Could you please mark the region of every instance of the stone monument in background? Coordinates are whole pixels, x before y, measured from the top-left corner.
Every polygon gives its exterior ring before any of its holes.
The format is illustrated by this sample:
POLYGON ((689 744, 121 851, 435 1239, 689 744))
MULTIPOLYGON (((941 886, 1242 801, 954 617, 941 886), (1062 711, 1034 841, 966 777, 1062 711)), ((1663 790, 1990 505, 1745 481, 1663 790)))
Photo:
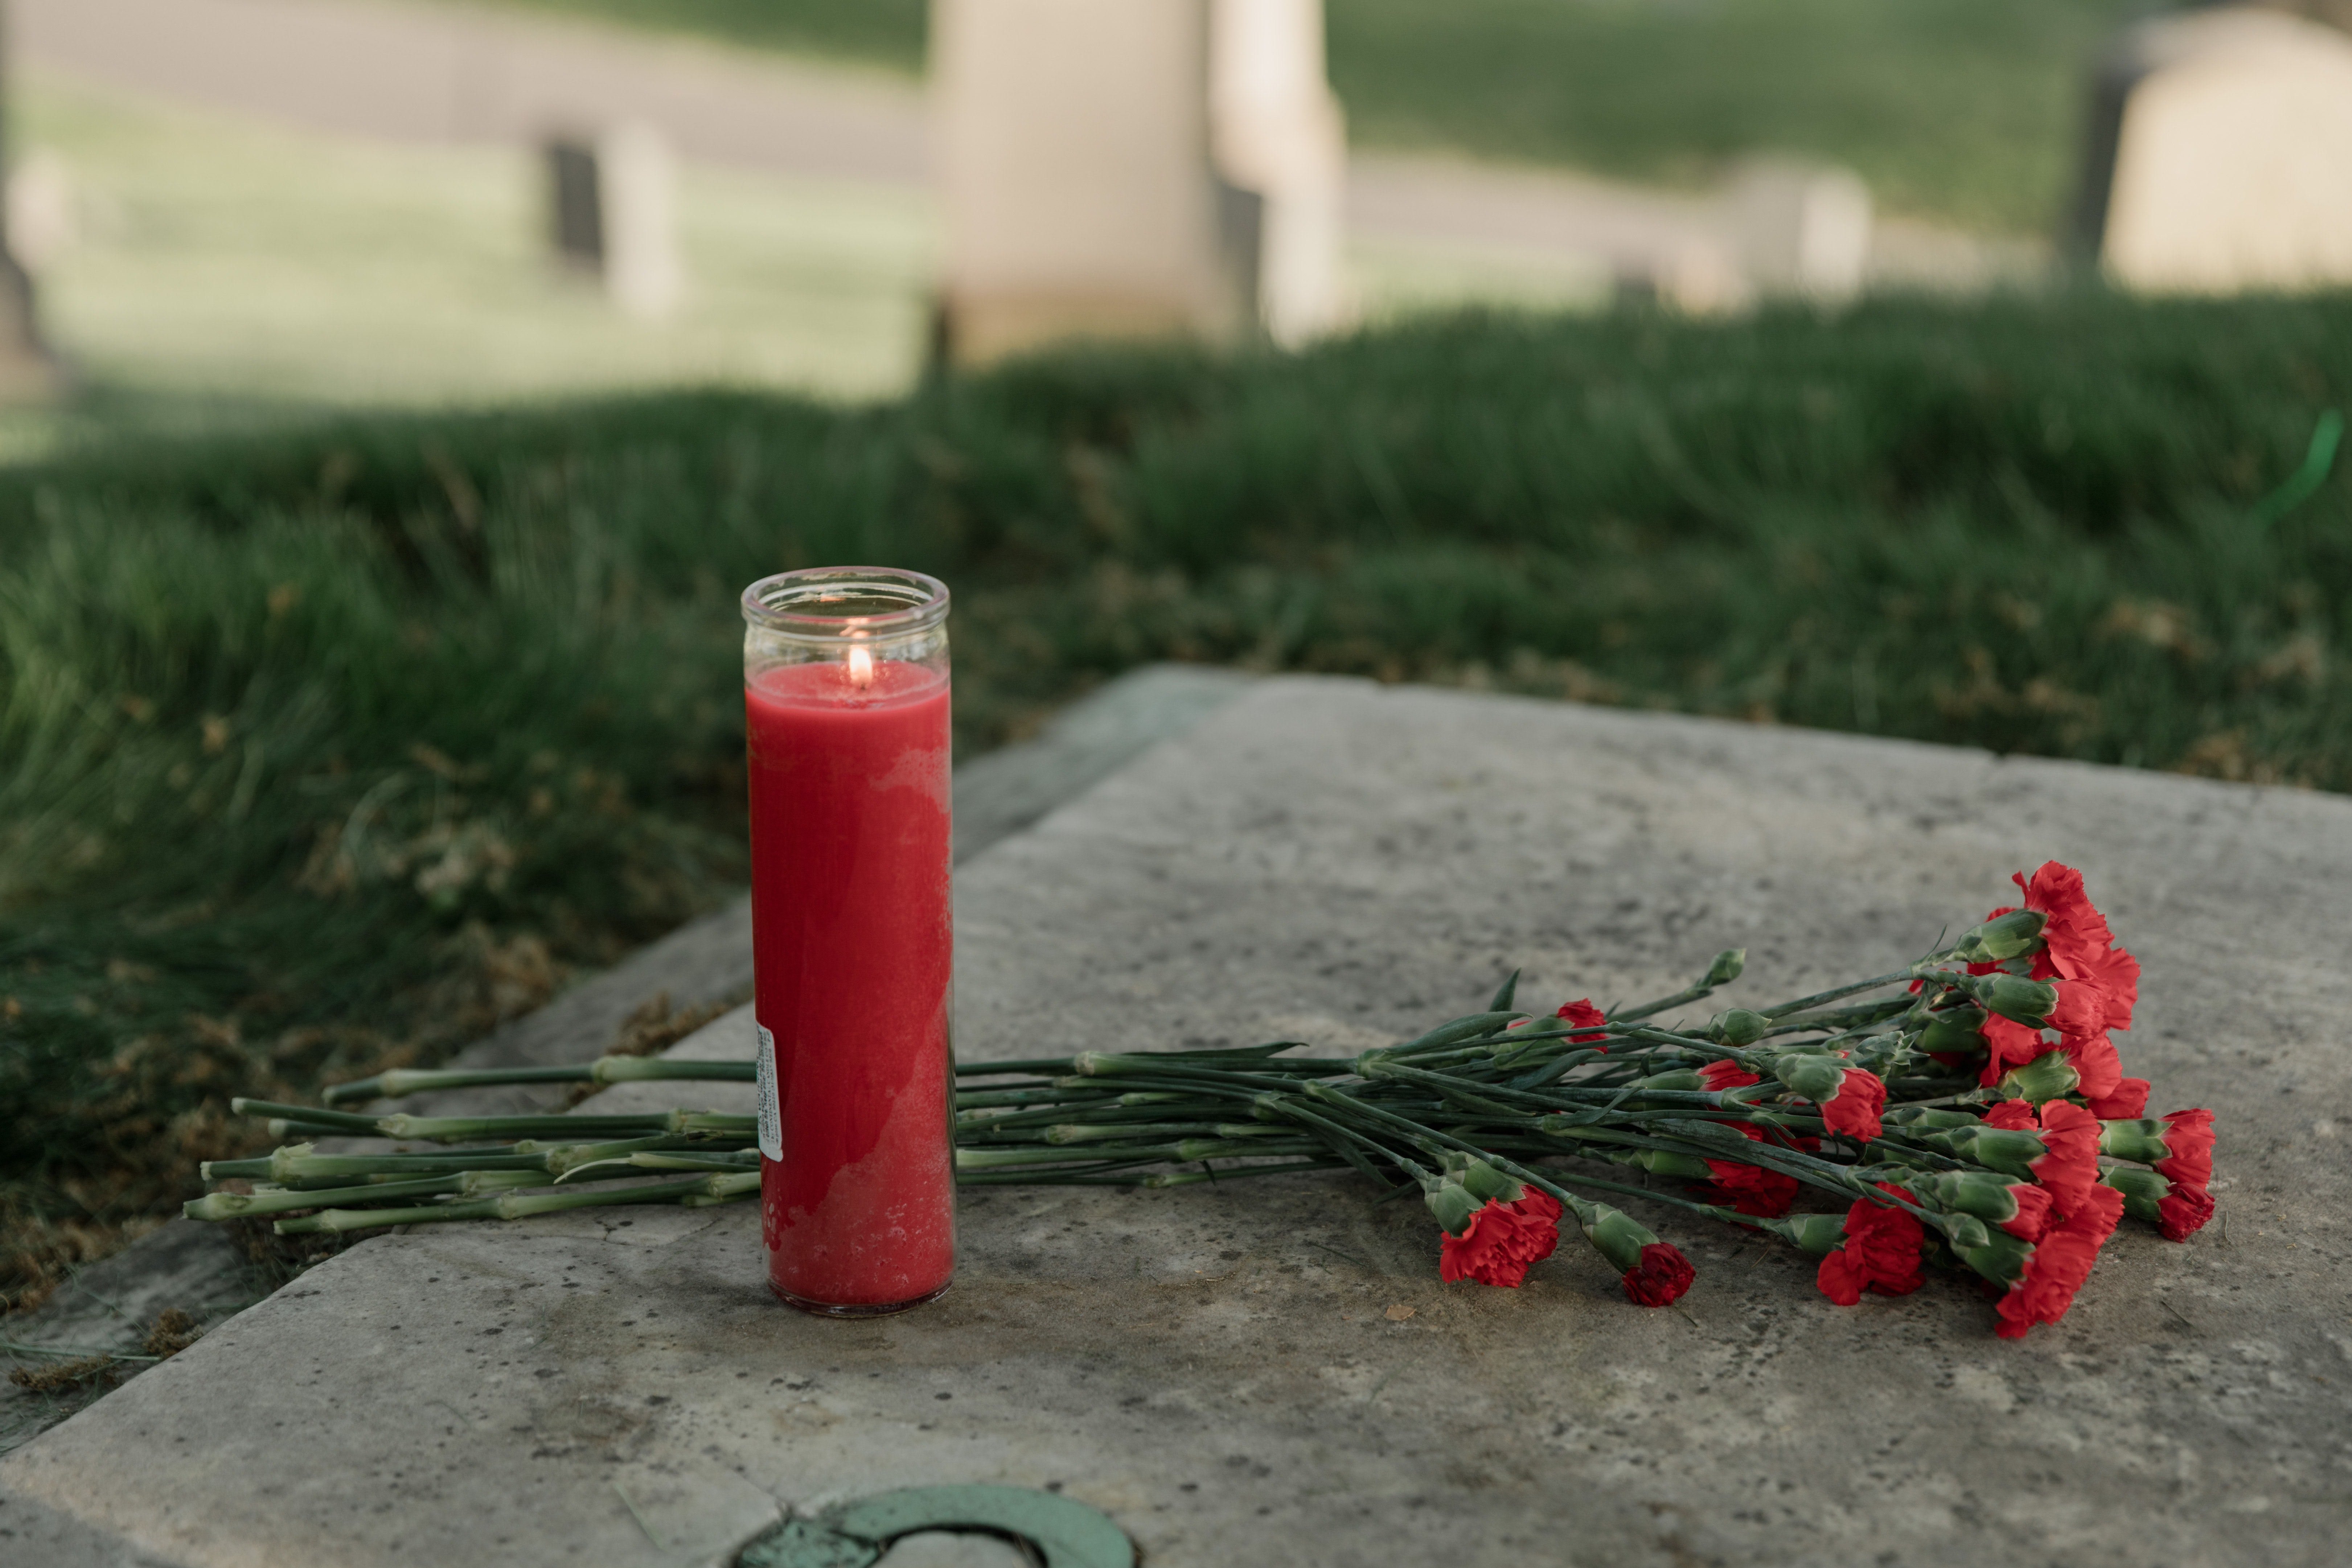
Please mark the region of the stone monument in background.
POLYGON ((933 0, 931 51, 937 159, 947 238, 940 320, 942 349, 958 362, 979 363, 1066 338, 1178 336, 1229 342, 1262 333, 1293 343, 1337 323, 1343 314, 1338 258, 1345 160, 1339 113, 1323 78, 1321 0, 933 0))
POLYGON ((1806 299, 1822 304, 1844 302, 1861 294, 1866 279, 1873 236, 1873 205, 1867 185, 1853 172, 1836 166, 1760 159, 1738 169, 1725 195, 1735 253, 1748 289, 1766 297, 1806 299))
POLYGON ((2352 282, 2352 40, 2336 29, 2274 10, 2232 6, 2160 17, 2130 27, 2117 42, 2096 81, 2074 242, 2077 252, 2121 285, 2146 289, 2210 291, 2326 287, 2352 282))
MULTIPOLYGON (((38 331, 32 281, 10 247, 5 218, 8 204, 0 200, 0 399, 16 400, 44 397, 57 392, 62 380, 61 368, 38 331)), ((6 137, 10 54, 8 50, 5 5, 0 7, 0 172, 9 168, 6 137)))
POLYGON ((648 122, 631 121, 611 125, 593 137, 556 136, 544 144, 550 198, 551 241, 561 263, 597 278, 615 305, 629 315, 656 320, 675 310, 683 292, 683 269, 678 252, 674 196, 675 171, 666 139, 648 122))

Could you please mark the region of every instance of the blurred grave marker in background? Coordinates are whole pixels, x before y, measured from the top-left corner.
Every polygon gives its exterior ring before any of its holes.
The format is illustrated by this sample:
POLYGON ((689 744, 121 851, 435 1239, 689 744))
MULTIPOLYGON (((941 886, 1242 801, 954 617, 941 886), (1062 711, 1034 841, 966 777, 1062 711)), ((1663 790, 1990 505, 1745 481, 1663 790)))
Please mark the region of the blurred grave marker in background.
POLYGON ((655 127, 641 121, 624 121, 592 139, 557 135, 545 143, 551 219, 551 240, 559 262, 598 278, 614 302, 628 314, 651 320, 676 309, 684 288, 677 236, 674 166, 665 140, 655 127))
POLYGON ((943 345, 954 359, 978 363, 1067 337, 1186 336, 1224 342, 1264 332, 1296 343, 1343 318, 1339 260, 1346 151, 1339 110, 1324 79, 1320 0, 936 0, 930 47, 948 254, 940 306, 943 345))
MULTIPOLYGON (((12 251, 7 224, 14 203, 0 199, 0 399, 16 400, 45 397, 58 389, 60 369, 38 333, 31 279, 12 251)), ((10 169, 6 135, 9 79, 14 58, 8 48, 5 7, 0 5, 0 173, 10 169)))
POLYGON ((1211 0, 1209 90, 1212 154, 1223 186, 1255 197, 1255 222, 1240 242, 1252 311, 1272 340, 1287 347, 1340 325, 1347 312, 1340 272, 1347 153, 1343 115, 1327 80, 1322 0, 1211 0))
POLYGON ((1843 301, 1858 295, 1864 287, 1871 254, 1873 215, 1869 189, 1858 176, 1843 168, 1761 160, 1740 169, 1732 182, 1727 202, 1735 250, 1748 285, 1760 295, 1802 297, 1823 302, 1843 301))
POLYGON ((2331 28, 2266 9, 2226 8, 2158 18, 2131 27, 2119 37, 2096 82, 2074 239, 2077 252, 2122 285, 2160 290, 2231 291, 2244 289, 2318 287, 2352 282, 2352 39, 2331 28))

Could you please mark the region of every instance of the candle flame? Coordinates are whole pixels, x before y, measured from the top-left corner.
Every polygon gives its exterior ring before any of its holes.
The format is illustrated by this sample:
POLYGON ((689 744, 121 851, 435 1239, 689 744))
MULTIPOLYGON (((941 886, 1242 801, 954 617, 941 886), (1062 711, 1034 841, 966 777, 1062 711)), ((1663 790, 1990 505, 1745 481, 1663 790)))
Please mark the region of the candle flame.
POLYGON ((846 660, 848 679, 853 685, 863 687, 870 685, 874 678, 874 661, 870 651, 863 646, 853 645, 847 651, 846 660))

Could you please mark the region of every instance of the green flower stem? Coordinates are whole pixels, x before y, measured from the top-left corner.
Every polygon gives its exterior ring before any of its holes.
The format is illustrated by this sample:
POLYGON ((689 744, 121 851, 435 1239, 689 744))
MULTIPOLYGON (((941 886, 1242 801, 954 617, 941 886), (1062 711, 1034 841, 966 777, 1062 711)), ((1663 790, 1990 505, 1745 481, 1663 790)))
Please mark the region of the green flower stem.
POLYGON ((12 1354, 53 1356, 67 1359, 105 1358, 117 1361, 152 1363, 166 1359, 156 1355, 81 1348, 37 1345, 0 1339, 0 1351, 12 1354))
POLYGON ((1833 988, 1760 1010, 1767 1017, 1779 1020, 1848 996, 1890 984, 1908 982, 1920 976, 1921 970, 1948 957, 1949 953, 1938 953, 1897 972, 1833 988))
POLYGON ((553 1179, 554 1184, 562 1185, 591 1172, 612 1166, 622 1167, 608 1176, 586 1176, 589 1181, 608 1180, 634 1170, 725 1172, 758 1171, 761 1157, 757 1150, 732 1152, 719 1152, 698 1154, 674 1154, 642 1152, 608 1159, 584 1162, 572 1165, 553 1179))
POLYGON ((1821 1014, 1789 1017, 1765 1031, 1764 1038, 1817 1030, 1843 1034, 1893 1018, 1911 1011, 1915 998, 1906 994, 1821 1014))
MULTIPOLYGON (((401 1182, 311 1191, 287 1190, 249 1194, 216 1192, 184 1204, 184 1218, 215 1221, 401 1197, 424 1196, 457 1191, 467 1178, 464 1172, 401 1182)), ((498 1172, 544 1183, 543 1173, 498 1172)))
MULTIPOLYGON (((311 1112, 308 1115, 335 1117, 322 1129, 341 1133, 383 1137, 400 1141, 457 1142, 471 1139, 485 1140, 560 1138, 569 1134, 633 1134, 647 1136, 665 1133, 719 1132, 748 1137, 757 1132, 755 1117, 679 1109, 667 1111, 631 1115, 532 1115, 439 1118, 396 1114, 380 1118, 343 1117, 339 1113, 311 1112)), ((238 1099, 232 1106, 257 1113, 286 1109, 238 1099)))
POLYGON ((1419 1179, 1426 1180, 1430 1173, 1409 1160, 1402 1158, 1393 1149, 1357 1130, 1318 1113, 1290 1097, 1266 1096, 1259 1102, 1270 1112, 1318 1128, 1330 1137, 1329 1151, 1384 1188, 1395 1185, 1365 1157, 1364 1148, 1402 1167, 1419 1179))
POLYGON ((956 1169, 971 1170, 1104 1161, 1181 1161, 1261 1154, 1269 1155, 1311 1152, 1317 1145, 1281 1141, 1282 1129, 1267 1128, 1264 1141, 1205 1138, 1133 1145, 1090 1143, 1071 1146, 1033 1145, 976 1148, 963 1145, 955 1150, 956 1169))
POLYGON ((1260 1092, 1296 1093, 1300 1088, 1299 1080, 1265 1075, 1221 1070, 1171 1068, 1157 1069, 1139 1065, 1117 1068, 1118 1082, 1168 1090, 1189 1090, 1193 1094, 1231 1100, 1254 1099, 1260 1092))
POLYGON ((1671 995, 1608 1015, 1608 1023, 1634 1022, 1703 999, 1712 994, 1717 988, 1702 981, 1671 995))
POLYGON ((278 1118, 315 1125, 322 1129, 363 1136, 373 1135, 378 1131, 376 1118, 238 1097, 231 1100, 231 1110, 235 1114, 278 1118))
POLYGON ((1218 1183, 1241 1177, 1345 1168, 1344 1162, 1328 1157, 1244 1165, 1232 1165, 1202 1171, 1054 1173, 1028 1174, 1017 1172, 958 1172, 957 1185, 1035 1184, 1056 1185, 1109 1185, 1157 1189, 1204 1183, 1218 1183))
POLYGON ((1138 1122, 1196 1113, 1212 1116, 1222 1102, 1202 1099, 1188 1102, 1156 1095, 1150 1103, 1126 1107, 1117 1102, 1126 1096, 1076 1100, 996 1115, 959 1111, 957 1127, 989 1132, 1048 1126, 1071 1121, 1075 1110, 1093 1123, 1138 1122))
POLYGON ((954 1070, 958 1077, 991 1077, 1021 1075, 1039 1077, 1050 1077, 1072 1073, 1076 1070, 1070 1057, 983 1062, 956 1062, 954 1070))
POLYGON ((754 1082, 755 1064, 747 1060, 680 1059, 615 1055, 575 1064, 469 1069, 395 1069, 328 1088, 322 1098, 329 1106, 348 1101, 401 1098, 418 1092, 498 1085, 583 1082, 604 1084, 635 1081, 682 1080, 754 1082))
POLYGON ((1412 1039, 1381 1049, 1381 1053, 1392 1059, 1455 1045, 1465 1039, 1489 1033, 1517 1018, 1528 1016, 1525 1013, 1511 1009, 1496 1009, 1451 1020, 1412 1039))
POLYGON ((1049 1087, 993 1090, 957 1090, 956 1106, 959 1112, 980 1109, 1013 1108, 1074 1103, 1083 1099, 1116 1102, 1124 1098, 1102 1087, 1087 1097, 1049 1087))
POLYGON ((278 1221, 273 1228, 281 1235, 347 1232, 404 1225, 482 1219, 512 1220, 572 1209, 613 1205, 676 1202, 695 1194, 721 1198, 756 1189, 757 1173, 747 1173, 751 1186, 744 1187, 745 1176, 708 1176, 654 1181, 622 1188, 509 1192, 469 1202, 418 1207, 379 1209, 328 1209, 310 1215, 278 1221))
POLYGON ((1255 1073, 1226 1066, 1212 1066, 1184 1059, 1181 1053, 1126 1054, 1086 1050, 1073 1058, 1080 1080, 1109 1077, 1139 1076, 1223 1083, 1255 1083, 1262 1087, 1281 1089, 1292 1088, 1294 1079, 1348 1075, 1353 1071, 1354 1060, 1317 1059, 1285 1062, 1257 1062, 1255 1073))
MULTIPOLYGON (((1202 1124, 1194 1122, 1139 1122, 1097 1124, 1058 1123, 1044 1128, 1041 1142, 1055 1146, 1145 1136, 1161 1139, 1194 1136, 1202 1131, 1202 1124)), ((1257 1136, 1276 1135, 1277 1131, 1269 1127, 1253 1130, 1257 1136)))
MULTIPOLYGON (((1641 1186, 1589 1176, 1580 1172, 1559 1171, 1552 1173, 1563 1182, 1656 1202, 1706 1217, 1755 1228, 1757 1217, 1742 1214, 1727 1206, 1707 1204, 1641 1186)), ((1514 1173, 1505 1166, 1497 1163, 1497 1168, 1514 1173)))

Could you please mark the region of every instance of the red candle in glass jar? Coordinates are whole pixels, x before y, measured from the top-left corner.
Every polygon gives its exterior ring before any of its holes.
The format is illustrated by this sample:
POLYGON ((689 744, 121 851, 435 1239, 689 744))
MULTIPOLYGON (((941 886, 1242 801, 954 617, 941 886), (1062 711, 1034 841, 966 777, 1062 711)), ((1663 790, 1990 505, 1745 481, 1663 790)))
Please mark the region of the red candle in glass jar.
POLYGON ((789 1303, 819 1313, 857 1316, 898 1310, 934 1298, 948 1287, 954 1262, 952 1128, 950 689, 943 584, 917 574, 862 567, 783 573, 746 589, 746 699, 760 1080, 762 1219, 772 1290, 789 1303))

